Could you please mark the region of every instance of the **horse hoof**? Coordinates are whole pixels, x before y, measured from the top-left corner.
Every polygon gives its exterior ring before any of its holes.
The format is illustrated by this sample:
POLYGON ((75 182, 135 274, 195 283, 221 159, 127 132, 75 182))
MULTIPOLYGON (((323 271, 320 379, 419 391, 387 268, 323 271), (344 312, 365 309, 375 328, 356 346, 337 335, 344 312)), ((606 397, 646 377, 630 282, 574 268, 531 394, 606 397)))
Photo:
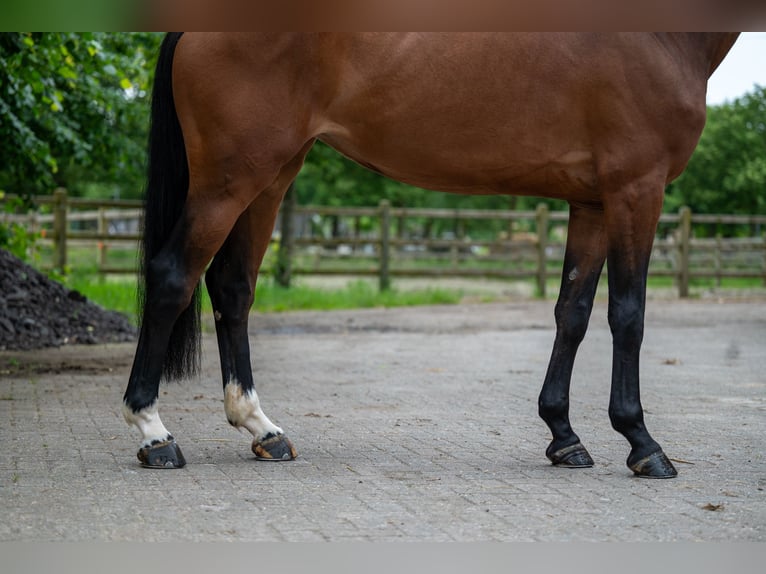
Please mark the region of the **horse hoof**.
POLYGON ((579 441, 578 443, 565 447, 554 452, 546 452, 546 456, 550 459, 553 465, 568 468, 588 468, 593 466, 594 462, 586 449, 579 441))
POLYGON ((169 440, 142 448, 138 451, 137 456, 143 467, 150 468, 181 468, 185 466, 186 462, 184 457, 180 449, 175 440, 169 440))
POLYGON ((292 460, 297 457, 297 453, 290 440, 283 434, 270 436, 262 441, 253 441, 252 450, 258 460, 273 461, 283 461, 292 460))
POLYGON ((658 451, 632 464, 628 463, 629 468, 638 476, 642 478, 649 478, 660 479, 673 478, 677 476, 677 471, 671 462, 664 453, 663 451, 658 451))

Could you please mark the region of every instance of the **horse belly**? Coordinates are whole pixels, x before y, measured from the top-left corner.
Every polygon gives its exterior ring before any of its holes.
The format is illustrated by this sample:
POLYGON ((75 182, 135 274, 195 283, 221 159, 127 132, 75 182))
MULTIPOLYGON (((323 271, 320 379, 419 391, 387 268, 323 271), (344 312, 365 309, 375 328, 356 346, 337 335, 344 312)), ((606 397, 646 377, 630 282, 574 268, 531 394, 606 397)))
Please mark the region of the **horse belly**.
POLYGON ((593 188, 595 172, 587 120, 587 99, 580 74, 564 67, 540 73, 536 62, 541 52, 564 49, 540 42, 539 37, 510 43, 505 36, 385 36, 364 37, 362 46, 347 48, 350 54, 335 74, 342 78, 317 127, 316 136, 351 159, 388 177, 421 187, 463 193, 508 193, 555 196, 587 193, 593 188))
POLYGON ((426 189, 463 194, 504 194, 575 198, 585 203, 594 200, 596 177, 592 150, 585 148, 564 148, 503 140, 489 134, 486 138, 464 137, 453 133, 455 140, 451 145, 441 142, 424 140, 411 133, 396 134, 389 128, 383 127, 374 131, 379 136, 371 140, 344 129, 330 130, 320 135, 320 139, 347 157, 367 168, 395 180, 426 189))

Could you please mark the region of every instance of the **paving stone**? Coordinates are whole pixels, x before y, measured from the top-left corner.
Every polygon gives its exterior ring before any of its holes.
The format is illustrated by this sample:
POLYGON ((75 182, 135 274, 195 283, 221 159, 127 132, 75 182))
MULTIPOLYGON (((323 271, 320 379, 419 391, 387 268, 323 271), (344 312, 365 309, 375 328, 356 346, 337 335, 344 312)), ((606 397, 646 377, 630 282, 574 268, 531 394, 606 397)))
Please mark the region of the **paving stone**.
MULTIPOLYGON (((3 376, 0 382, 0 497, 0 541, 111 540, 412 541, 764 541, 766 534, 766 308, 765 302, 649 301, 642 367, 642 395, 648 426, 680 470, 678 479, 662 481, 636 479, 625 465, 628 443, 611 429, 607 413, 611 352, 605 302, 598 302, 575 366, 572 388, 572 423, 595 459, 595 468, 576 470, 552 468, 543 455, 550 435, 536 414, 536 402, 553 338, 552 301, 467 306, 252 316, 252 354, 260 399, 268 415, 285 429, 300 453, 291 463, 259 463, 250 452, 250 439, 225 422, 215 336, 204 333, 204 371, 198 379, 162 387, 160 409, 164 423, 178 439, 189 464, 184 469, 169 471, 141 469, 135 456, 138 435, 122 422, 121 400, 134 347, 131 343, 101 347, 103 365, 124 365, 110 371, 93 368, 99 348, 87 347, 89 370, 74 369, 79 349, 50 350, 59 370, 3 376)), ((16 362, 29 359, 24 353, 14 353, 16 362)))

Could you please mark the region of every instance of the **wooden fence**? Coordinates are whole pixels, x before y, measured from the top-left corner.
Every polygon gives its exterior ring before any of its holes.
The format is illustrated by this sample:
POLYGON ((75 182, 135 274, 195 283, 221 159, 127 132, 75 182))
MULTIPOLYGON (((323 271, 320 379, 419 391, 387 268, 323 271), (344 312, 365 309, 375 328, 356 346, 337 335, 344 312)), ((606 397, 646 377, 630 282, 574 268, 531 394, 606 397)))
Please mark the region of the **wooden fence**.
MULTIPOLYGON (((388 288, 392 277, 476 277, 535 280, 540 293, 545 295, 547 280, 560 277, 569 213, 549 210, 543 203, 534 211, 394 208, 384 201, 376 207, 358 208, 296 206, 289 224, 283 217, 272 237, 273 266, 286 282, 291 274, 305 274, 378 276, 380 288, 388 288), (472 222, 474 230, 483 226, 501 229, 488 237, 472 238, 468 232, 472 222), (434 222, 449 223, 450 231, 434 237, 434 222)), ((678 214, 662 214, 650 265, 650 275, 674 277, 680 297, 688 297, 690 280, 697 278, 714 278, 718 283, 725 278, 761 278, 766 285, 766 216, 698 215, 683 207, 678 214)), ((140 236, 141 200, 93 200, 68 197, 66 191, 58 188, 52 196, 34 197, 38 208, 25 214, 0 214, 0 223, 14 222, 39 235, 38 245, 52 249, 49 267, 66 268, 71 249, 82 247, 92 248, 99 273, 136 273, 135 256, 120 267, 110 263, 109 253, 122 249, 134 252, 140 236)), ((0 202, 14 198, 6 195, 0 202)))

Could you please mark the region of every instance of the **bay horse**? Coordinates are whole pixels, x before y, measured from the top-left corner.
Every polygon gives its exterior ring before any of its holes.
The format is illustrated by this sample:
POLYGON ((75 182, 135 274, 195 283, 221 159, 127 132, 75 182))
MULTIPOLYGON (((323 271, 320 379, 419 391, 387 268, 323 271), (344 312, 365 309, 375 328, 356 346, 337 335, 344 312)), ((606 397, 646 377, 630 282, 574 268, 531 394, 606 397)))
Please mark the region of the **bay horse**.
POLYGON ((608 414, 612 425, 631 445, 627 466, 639 477, 666 478, 677 476, 675 467, 646 429, 639 391, 639 356, 643 335, 647 268, 666 185, 683 172, 705 124, 707 80, 736 41, 737 34, 445 34, 326 33, 238 34, 172 33, 165 37, 159 54, 153 88, 141 278, 142 316, 139 340, 123 404, 125 419, 142 433, 138 459, 146 467, 177 468, 186 464, 180 448, 159 418, 157 401, 160 380, 186 377, 200 367, 199 290, 203 272, 214 310, 228 422, 253 434, 252 450, 260 460, 290 460, 297 454, 285 433, 264 414, 253 382, 247 326, 258 271, 268 245, 281 200, 317 138, 374 172, 423 188, 465 194, 519 194, 565 199, 571 208, 560 294, 555 307, 556 337, 539 399, 539 414, 553 433, 545 454, 555 466, 590 467, 594 462, 569 423, 569 389, 575 354, 586 331, 602 266, 608 261, 608 321, 613 339, 613 363, 608 414))

